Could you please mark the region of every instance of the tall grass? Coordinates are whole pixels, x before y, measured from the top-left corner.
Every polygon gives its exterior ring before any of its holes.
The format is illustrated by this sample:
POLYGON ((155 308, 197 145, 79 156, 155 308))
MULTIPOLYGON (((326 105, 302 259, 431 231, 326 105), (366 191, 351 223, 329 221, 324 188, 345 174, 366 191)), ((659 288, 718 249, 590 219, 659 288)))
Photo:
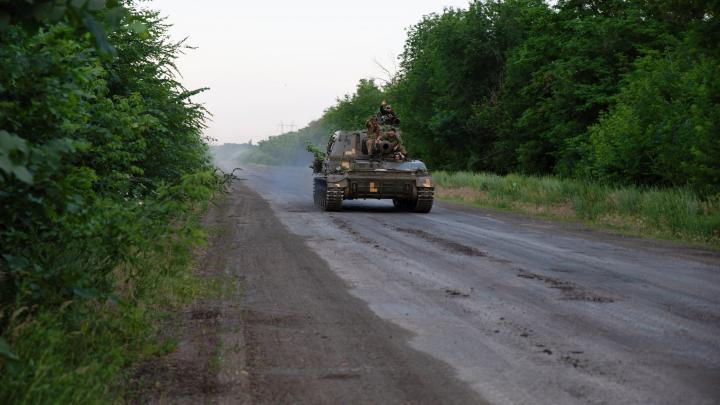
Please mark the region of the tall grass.
POLYGON ((213 295, 219 287, 215 280, 193 275, 194 249, 205 239, 198 213, 183 224, 183 231, 166 240, 159 241, 153 249, 139 254, 135 263, 126 263, 116 269, 117 293, 112 300, 69 300, 58 308, 50 308, 33 311, 28 308, 19 308, 8 322, 7 338, 11 341, 17 360, 0 361, 0 403, 27 404, 104 403, 123 402, 128 367, 140 360, 174 350, 174 342, 162 337, 157 325, 166 311, 186 304, 195 298, 213 295))
POLYGON ((700 242, 720 247, 720 195, 703 199, 687 188, 670 188, 666 189, 611 185, 602 183, 546 176, 540 177, 513 174, 502 176, 490 173, 450 172, 439 171, 433 174, 439 198, 464 201, 487 207, 505 209, 550 217, 580 220, 597 225, 637 234, 695 242, 700 242))

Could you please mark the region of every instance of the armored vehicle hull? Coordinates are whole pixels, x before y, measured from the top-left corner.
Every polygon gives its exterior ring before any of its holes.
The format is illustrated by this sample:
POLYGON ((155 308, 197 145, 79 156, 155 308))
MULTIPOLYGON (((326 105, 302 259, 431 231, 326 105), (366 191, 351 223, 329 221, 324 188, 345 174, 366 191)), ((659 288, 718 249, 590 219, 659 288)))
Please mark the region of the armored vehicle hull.
POLYGON ((327 211, 341 211, 343 200, 366 199, 391 199, 397 208, 410 211, 424 213, 430 212, 433 204, 434 185, 426 167, 422 162, 416 160, 408 161, 398 161, 381 153, 368 155, 366 148, 367 133, 363 131, 355 132, 338 132, 334 134, 328 146, 328 152, 324 159, 318 160, 313 164, 314 172, 314 200, 316 205, 327 211))

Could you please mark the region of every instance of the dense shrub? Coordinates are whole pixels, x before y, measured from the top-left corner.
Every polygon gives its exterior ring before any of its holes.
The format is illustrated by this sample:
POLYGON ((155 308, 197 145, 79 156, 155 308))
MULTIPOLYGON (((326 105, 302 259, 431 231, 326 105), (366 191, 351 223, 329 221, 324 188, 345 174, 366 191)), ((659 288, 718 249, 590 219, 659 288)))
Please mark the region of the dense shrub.
POLYGON ((589 128, 589 147, 585 162, 589 176, 617 182, 665 185, 687 185, 706 194, 717 190, 720 183, 720 109, 718 95, 720 91, 720 61, 700 54, 684 44, 664 53, 651 53, 637 61, 635 70, 626 77, 624 86, 616 98, 617 104, 594 125, 589 128))
MULTIPOLYGON (((131 2, 64 2, 39 1, 0 5, 4 23, 0 29, 0 257, 0 379, 3 383, 0 396, 10 401, 33 384, 62 384, 62 379, 43 380, 43 375, 63 375, 62 370, 53 370, 66 358, 55 351, 56 364, 43 363, 49 356, 21 339, 47 339, 69 345, 63 333, 96 325, 99 335, 121 339, 122 333, 108 333, 101 329, 116 327, 94 316, 102 316, 90 308, 120 301, 131 311, 146 270, 152 268, 144 259, 153 256, 171 240, 183 241, 187 246, 198 241, 187 233, 197 232, 188 221, 221 183, 209 164, 206 142, 202 135, 205 110, 190 100, 197 91, 187 91, 174 79, 174 61, 183 47, 168 40, 167 27, 155 12, 135 10, 131 2), (67 307, 77 308, 68 315, 58 315, 67 307), (18 356, 13 347, 22 349, 18 356)), ((96 361, 97 348, 88 348, 88 361, 96 361)), ((48 350, 61 350, 63 344, 47 345, 48 350)), ((41 395, 24 400, 44 402, 41 395)))

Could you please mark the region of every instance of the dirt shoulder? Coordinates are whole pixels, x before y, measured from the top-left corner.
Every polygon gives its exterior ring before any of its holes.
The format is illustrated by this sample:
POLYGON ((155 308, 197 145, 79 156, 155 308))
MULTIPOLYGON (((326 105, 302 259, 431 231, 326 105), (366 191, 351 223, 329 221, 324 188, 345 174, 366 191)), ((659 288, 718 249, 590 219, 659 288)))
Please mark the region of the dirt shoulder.
POLYGON ((306 247, 302 238, 290 233, 278 220, 265 200, 240 182, 229 196, 210 209, 205 222, 213 233, 199 270, 202 275, 222 278, 228 287, 222 298, 197 302, 190 308, 174 315, 171 331, 178 341, 177 350, 162 359, 142 366, 136 381, 141 388, 137 402, 175 403, 478 403, 483 401, 468 386, 458 380, 449 366, 409 347, 410 333, 376 316, 365 303, 349 294, 346 284, 316 254, 306 247))

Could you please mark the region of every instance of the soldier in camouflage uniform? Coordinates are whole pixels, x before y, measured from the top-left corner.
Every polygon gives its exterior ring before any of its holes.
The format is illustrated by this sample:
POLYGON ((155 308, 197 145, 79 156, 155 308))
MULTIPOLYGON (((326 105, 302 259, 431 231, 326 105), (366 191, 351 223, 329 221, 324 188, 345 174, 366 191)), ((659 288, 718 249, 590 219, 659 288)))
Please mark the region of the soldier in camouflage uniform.
POLYGON ((366 121, 366 125, 368 138, 366 141, 366 145, 368 154, 373 154, 373 149, 375 144, 380 142, 381 134, 381 128, 379 122, 379 118, 376 116, 372 116, 366 121))
POLYGON ((380 106, 380 110, 378 116, 381 125, 400 125, 400 122, 391 106, 384 101, 382 101, 380 106))
POLYGON ((393 154, 395 160, 404 160, 407 154, 406 150, 402 143, 400 136, 395 129, 391 127, 384 133, 380 139, 386 141, 390 143, 390 150, 393 154))

